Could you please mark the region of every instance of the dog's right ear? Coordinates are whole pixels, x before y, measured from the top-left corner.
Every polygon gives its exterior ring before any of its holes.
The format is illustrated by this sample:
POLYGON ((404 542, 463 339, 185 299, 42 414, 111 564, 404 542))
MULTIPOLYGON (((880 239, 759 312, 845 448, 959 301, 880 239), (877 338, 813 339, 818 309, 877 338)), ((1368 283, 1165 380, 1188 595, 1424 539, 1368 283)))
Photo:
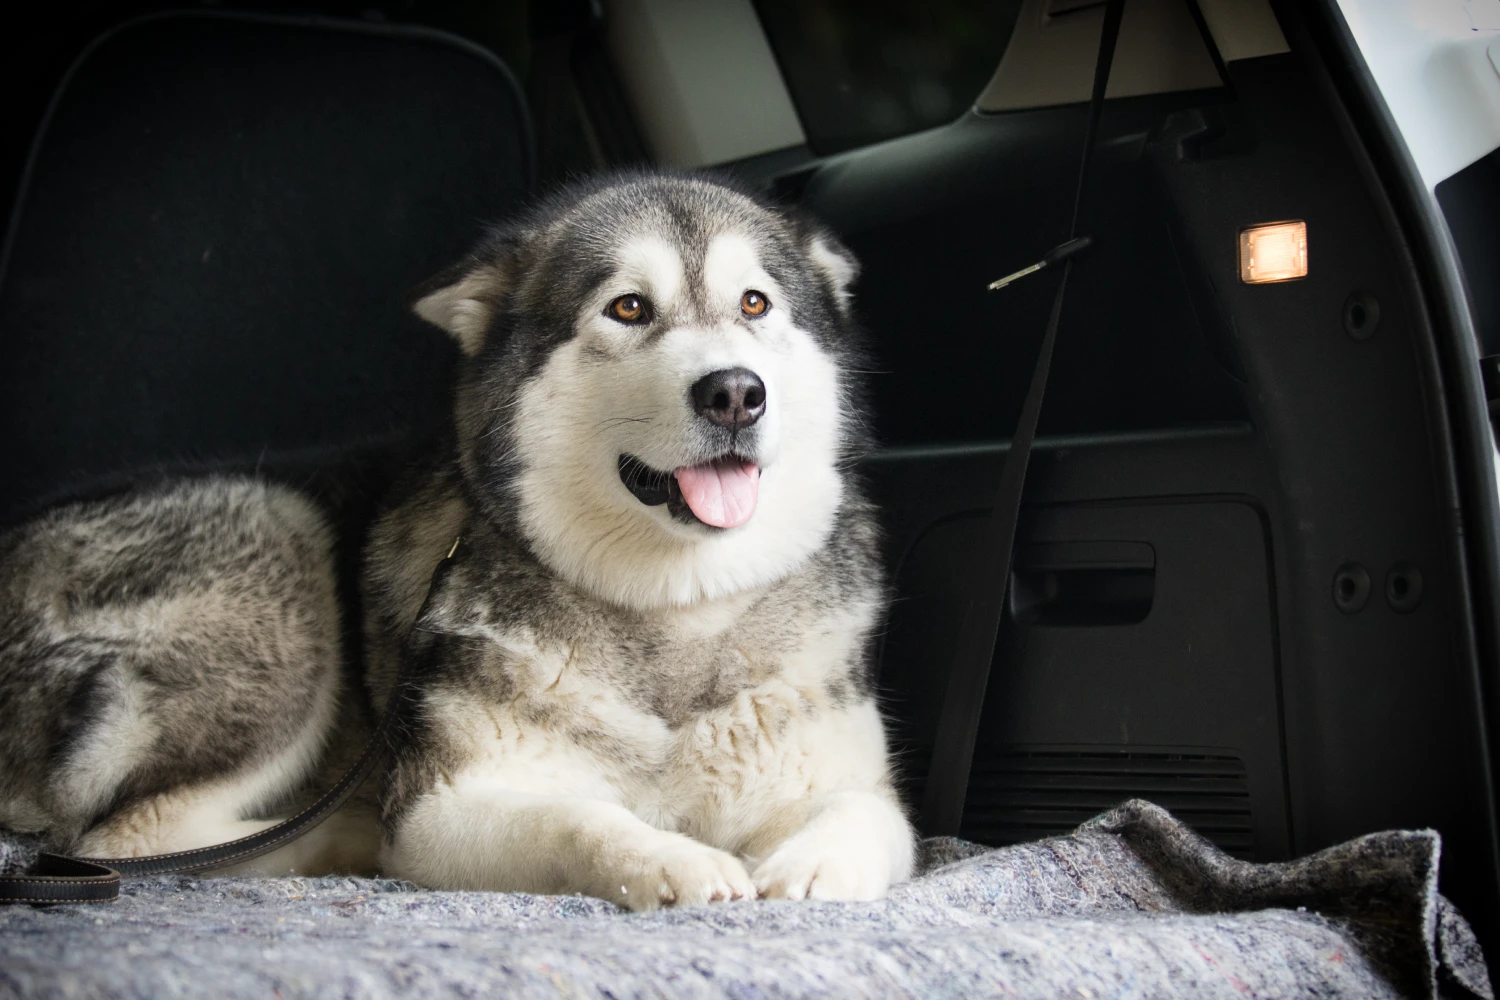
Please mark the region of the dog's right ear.
POLYGON ((519 240, 513 233, 493 233, 464 259, 419 287, 412 309, 420 318, 448 332, 465 355, 474 356, 480 352, 490 325, 505 295, 511 291, 519 240))

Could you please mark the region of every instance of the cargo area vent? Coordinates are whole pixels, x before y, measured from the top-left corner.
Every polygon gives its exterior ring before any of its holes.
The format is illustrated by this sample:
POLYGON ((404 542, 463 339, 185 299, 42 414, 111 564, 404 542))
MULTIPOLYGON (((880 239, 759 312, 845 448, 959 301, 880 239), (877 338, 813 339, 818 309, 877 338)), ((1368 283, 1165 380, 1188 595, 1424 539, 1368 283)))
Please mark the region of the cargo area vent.
POLYGON ((1161 806, 1231 855, 1249 859, 1254 849, 1251 803, 1245 766, 1238 758, 1223 755, 1097 750, 1082 751, 1019 749, 979 754, 973 765, 961 836, 980 843, 1002 845, 1067 833, 1093 816, 1131 798, 1145 798, 1161 806))

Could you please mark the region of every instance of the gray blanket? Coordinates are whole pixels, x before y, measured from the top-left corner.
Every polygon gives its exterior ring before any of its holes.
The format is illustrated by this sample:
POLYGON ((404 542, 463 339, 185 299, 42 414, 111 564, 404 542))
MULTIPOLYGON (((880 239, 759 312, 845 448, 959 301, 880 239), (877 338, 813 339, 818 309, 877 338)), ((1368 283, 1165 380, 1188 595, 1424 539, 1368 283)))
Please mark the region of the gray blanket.
MULTIPOLYGON (((127 881, 118 903, 0 910, 0 992, 26 997, 575 996, 631 997, 952 996, 1075 997, 1323 997, 1492 996, 1483 959, 1468 926, 1435 890, 1439 840, 1432 831, 1378 833, 1285 864, 1255 865, 1231 859, 1149 803, 1134 800, 1089 822, 1070 835, 991 851, 948 838, 925 842, 921 874, 877 903, 743 902, 632 915, 589 898, 425 891, 402 882, 356 879, 247 879, 168 876, 127 881)), ((22 847, 0 843, 0 867, 24 863, 22 847)))

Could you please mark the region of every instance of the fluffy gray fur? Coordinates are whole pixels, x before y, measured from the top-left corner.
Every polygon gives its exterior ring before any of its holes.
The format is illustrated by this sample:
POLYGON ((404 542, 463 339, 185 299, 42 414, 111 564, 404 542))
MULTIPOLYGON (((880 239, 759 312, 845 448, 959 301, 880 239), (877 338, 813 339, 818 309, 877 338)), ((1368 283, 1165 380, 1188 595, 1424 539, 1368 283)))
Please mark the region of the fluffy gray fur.
POLYGON ((256 825, 246 818, 282 797, 305 777, 321 755, 336 706, 340 669, 340 620, 328 526, 311 503, 290 490, 244 479, 215 476, 142 488, 106 500, 66 505, 0 535, 0 771, 0 827, 42 834, 52 848, 119 857, 201 845, 246 834, 256 825))

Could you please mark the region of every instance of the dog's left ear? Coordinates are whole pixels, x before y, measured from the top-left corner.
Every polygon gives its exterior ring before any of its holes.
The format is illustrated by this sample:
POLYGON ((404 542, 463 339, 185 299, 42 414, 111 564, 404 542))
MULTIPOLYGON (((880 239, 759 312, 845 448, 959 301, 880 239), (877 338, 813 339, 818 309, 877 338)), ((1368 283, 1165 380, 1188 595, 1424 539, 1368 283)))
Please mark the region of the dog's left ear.
POLYGON ((851 312, 852 287, 859 274, 859 264, 852 252, 827 230, 821 226, 812 226, 809 230, 806 240, 807 253, 815 268, 832 290, 840 311, 846 316, 851 312))
POLYGON ((512 289, 519 243, 518 237, 511 232, 497 231, 490 234, 465 258, 427 282, 418 290, 413 306, 414 312, 422 319, 448 332, 466 356, 475 356, 482 349, 492 322, 504 298, 512 289))

